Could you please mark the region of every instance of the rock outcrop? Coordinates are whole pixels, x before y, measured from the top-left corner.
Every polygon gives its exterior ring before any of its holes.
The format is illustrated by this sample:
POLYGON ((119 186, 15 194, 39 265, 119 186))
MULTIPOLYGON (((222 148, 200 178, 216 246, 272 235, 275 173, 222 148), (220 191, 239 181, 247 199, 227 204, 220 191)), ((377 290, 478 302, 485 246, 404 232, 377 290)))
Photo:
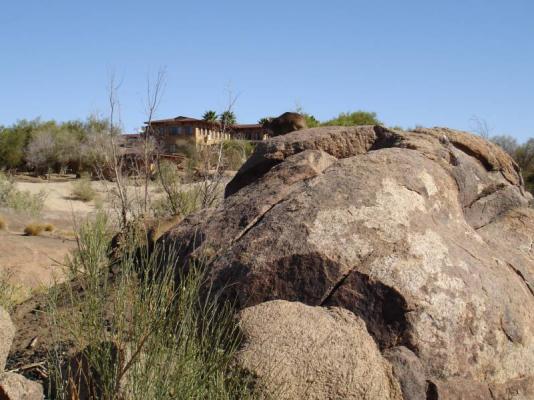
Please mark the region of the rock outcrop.
POLYGON ((7 358, 14 338, 15 332, 15 328, 7 311, 0 307, 0 373, 4 370, 7 358))
MULTIPOLYGON (((313 315, 332 312, 319 307, 339 307, 353 313, 357 321, 362 321, 380 352, 380 357, 368 358, 363 369, 389 365, 405 399, 453 399, 460 391, 466 399, 485 398, 490 391, 494 400, 511 398, 508 393, 530 393, 534 376, 534 210, 528 207, 532 198, 524 189, 519 169, 513 160, 497 146, 471 134, 442 128, 419 129, 412 132, 396 131, 377 126, 356 127, 322 127, 290 133, 260 144, 227 188, 224 204, 188 217, 159 240, 179 255, 175 268, 181 270, 193 259, 207 264, 209 286, 244 309, 272 300, 299 302, 314 307, 313 315)), ((295 324, 305 324, 295 316, 295 324)), ((322 351, 310 347, 310 353, 322 351)))

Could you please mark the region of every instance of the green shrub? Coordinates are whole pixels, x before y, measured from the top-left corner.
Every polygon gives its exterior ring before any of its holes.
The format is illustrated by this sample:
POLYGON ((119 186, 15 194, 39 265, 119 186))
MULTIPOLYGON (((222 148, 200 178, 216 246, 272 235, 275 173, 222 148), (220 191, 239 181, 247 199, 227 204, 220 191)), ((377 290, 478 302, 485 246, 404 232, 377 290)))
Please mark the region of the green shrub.
POLYGON ((242 165, 254 151, 254 145, 250 141, 242 140, 228 140, 223 143, 223 154, 222 154, 224 166, 228 169, 234 171, 238 170, 242 165))
POLYGON ((186 216, 200 209, 200 195, 199 188, 194 187, 189 189, 183 188, 180 189, 176 188, 171 188, 171 191, 165 194, 152 202, 151 209, 155 217, 159 218, 163 218, 175 215, 179 215, 186 216))
POLYGON ((36 194, 32 194, 28 191, 20 191, 16 189, 13 180, 4 173, 0 172, 0 206, 7 207, 19 212, 23 212, 35 217, 39 216, 44 206, 44 202, 47 195, 45 191, 43 190, 36 194))
POLYGON ((0 171, 0 205, 6 206, 10 195, 13 190, 15 190, 14 185, 13 179, 8 175, 0 171))
POLYGON ((382 123, 378 119, 376 113, 372 112, 360 111, 348 113, 341 113, 335 118, 325 122, 321 125, 332 126, 346 126, 369 125, 379 125, 382 123))
MULTIPOLYGON (((212 298, 200 295, 204 276, 202 265, 192 265, 189 274, 180 276, 178 285, 175 279, 172 254, 164 253, 169 264, 167 268, 157 269, 158 249, 151 255, 133 252, 134 242, 119 262, 118 273, 113 280, 109 280, 107 255, 108 249, 106 218, 100 214, 95 221, 83 224, 78 235, 78 251, 70 262, 71 271, 76 272, 78 285, 68 285, 52 292, 48 313, 52 334, 80 349, 87 348, 86 355, 90 368, 98 374, 97 390, 101 393, 98 398, 111 399, 247 399, 252 398, 249 382, 243 374, 233 368, 233 361, 240 342, 240 338, 232 310, 228 305, 218 305, 212 298), (125 356, 115 358, 107 343, 113 343, 125 356), (142 270, 145 276, 154 276, 158 270, 158 279, 139 279, 136 270, 142 270)), ((62 354, 50 351, 50 372, 55 382, 55 398, 78 398, 69 393, 69 377, 61 374, 62 354)))
POLYGON ((11 312, 14 306, 20 302, 22 298, 21 288, 14 285, 11 282, 12 273, 8 270, 0 269, 0 306, 9 312, 11 312))
POLYGON ((79 200, 84 202, 88 202, 94 200, 97 194, 96 190, 92 186, 91 180, 86 177, 82 177, 74 182, 72 185, 71 195, 73 199, 79 200))
POLYGON ((187 215, 198 210, 200 206, 200 196, 199 187, 192 185, 185 185, 181 183, 182 179, 175 164, 167 160, 163 160, 158 163, 157 174, 157 182, 159 189, 163 192, 162 196, 152 202, 151 207, 152 213, 159 218, 175 215, 187 215))
POLYGON ((44 206, 44 202, 47 196, 46 192, 43 190, 36 194, 32 194, 28 191, 22 191, 15 190, 11 194, 6 205, 14 210, 18 212, 23 212, 35 217, 40 215, 44 206))

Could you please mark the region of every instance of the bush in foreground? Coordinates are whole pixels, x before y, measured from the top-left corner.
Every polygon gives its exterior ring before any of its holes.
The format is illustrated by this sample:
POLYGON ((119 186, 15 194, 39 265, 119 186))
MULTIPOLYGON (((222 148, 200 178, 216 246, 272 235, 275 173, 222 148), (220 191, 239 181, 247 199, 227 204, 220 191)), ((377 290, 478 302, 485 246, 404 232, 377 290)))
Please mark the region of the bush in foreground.
MULTIPOLYGON (((231 308, 227 305, 221 306, 208 296, 202 296, 203 266, 191 266, 190 274, 181 277, 178 285, 171 269, 157 275, 159 279, 147 278, 156 274, 155 255, 141 254, 130 249, 119 262, 117 275, 110 281, 108 253, 109 234, 105 214, 99 213, 94 222, 82 224, 78 234, 78 250, 68 264, 77 284, 64 286, 52 294, 48 313, 52 330, 60 341, 73 343, 77 350, 86 349, 81 353, 92 374, 91 389, 97 398, 110 399, 247 399, 252 398, 247 379, 232 367, 234 356, 240 344, 238 331, 231 308), (138 277, 137 270, 142 270, 145 280, 138 277)), ((55 383, 49 394, 52 398, 65 399, 78 398, 77 392, 86 385, 74 379, 77 375, 76 368, 66 369, 62 353, 50 351, 51 374, 55 383)), ((166 259, 172 263, 172 256, 165 254, 166 259)))

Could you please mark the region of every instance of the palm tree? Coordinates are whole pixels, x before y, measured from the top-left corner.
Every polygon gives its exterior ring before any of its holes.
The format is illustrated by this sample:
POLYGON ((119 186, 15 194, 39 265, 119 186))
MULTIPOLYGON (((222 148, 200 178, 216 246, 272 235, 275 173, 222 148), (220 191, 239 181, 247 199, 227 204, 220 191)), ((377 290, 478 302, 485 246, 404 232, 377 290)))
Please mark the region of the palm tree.
POLYGON ((272 117, 265 117, 258 120, 258 124, 259 124, 263 126, 270 122, 272 119, 272 117))
POLYGON ((220 116, 220 120, 221 124, 225 127, 233 125, 236 123, 236 118, 235 114, 231 111, 224 111, 220 116))
POLYGON ((217 114, 216 112, 212 110, 208 110, 203 114, 202 119, 205 121, 212 122, 216 122, 217 120, 217 114))

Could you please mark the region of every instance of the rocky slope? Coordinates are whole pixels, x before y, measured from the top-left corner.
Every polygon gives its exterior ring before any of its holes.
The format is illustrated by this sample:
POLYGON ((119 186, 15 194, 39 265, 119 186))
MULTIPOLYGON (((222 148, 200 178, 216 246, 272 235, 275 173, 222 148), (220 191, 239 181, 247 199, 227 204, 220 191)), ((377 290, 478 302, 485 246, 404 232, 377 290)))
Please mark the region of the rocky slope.
POLYGON ((225 202, 218 208, 203 211, 184 220, 159 241, 180 256, 177 271, 193 259, 208 264, 209 283, 215 291, 237 303, 246 341, 240 363, 255 373, 269 392, 285 387, 279 398, 426 399, 534 399, 534 210, 528 207, 532 197, 525 191, 517 165, 497 146, 467 133, 442 128, 396 131, 377 126, 357 127, 324 127, 295 132, 263 142, 227 187, 225 202))

